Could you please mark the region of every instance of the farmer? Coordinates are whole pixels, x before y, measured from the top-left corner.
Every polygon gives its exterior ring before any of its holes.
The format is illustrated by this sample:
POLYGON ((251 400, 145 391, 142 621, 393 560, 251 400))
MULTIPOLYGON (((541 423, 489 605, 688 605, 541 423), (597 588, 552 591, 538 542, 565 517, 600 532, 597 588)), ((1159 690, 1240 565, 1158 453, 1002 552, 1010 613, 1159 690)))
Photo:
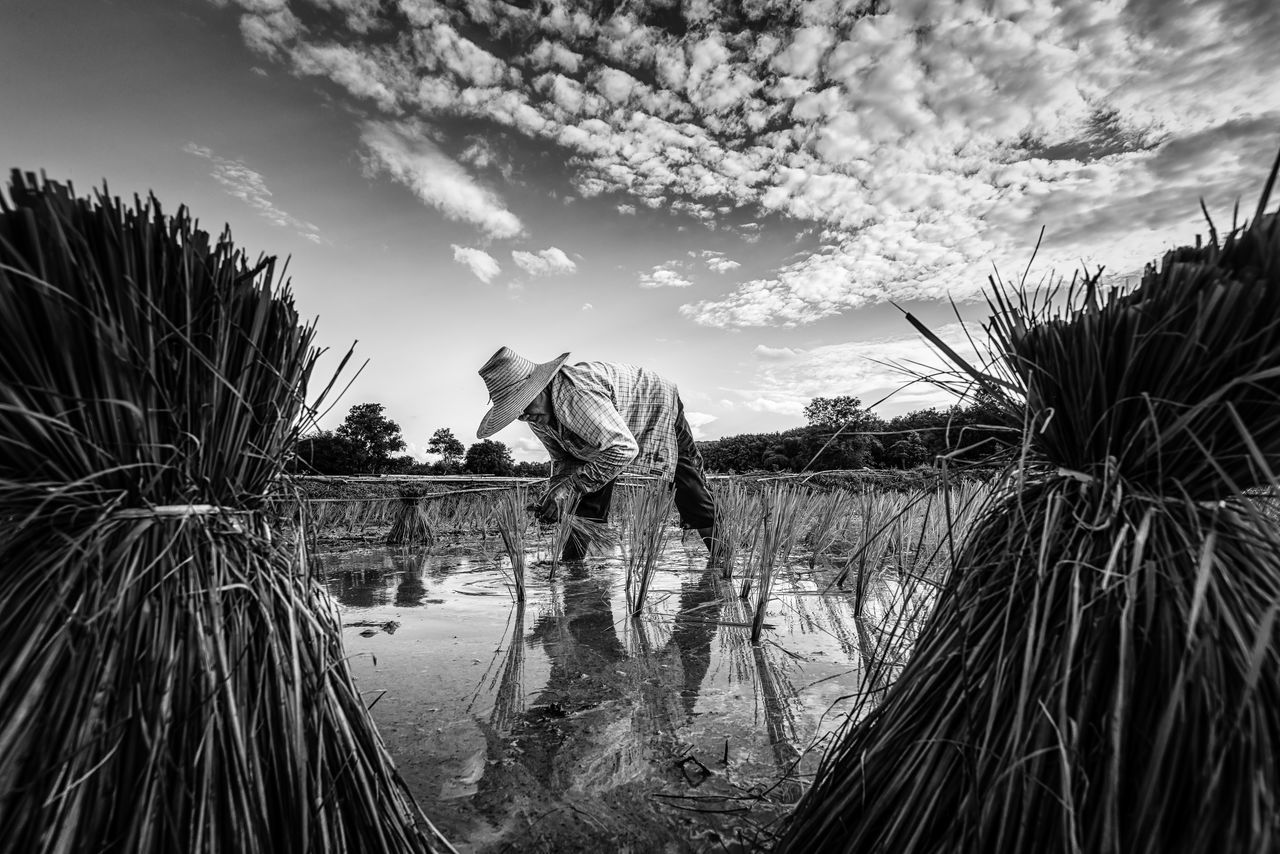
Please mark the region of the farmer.
MULTIPOLYGON (((493 404, 478 428, 477 437, 484 440, 517 419, 527 422, 554 461, 549 490, 534 510, 539 521, 553 524, 577 497, 576 516, 602 522, 607 520, 615 479, 624 472, 657 477, 675 487, 674 501, 684 525, 696 529, 712 554, 715 506, 704 476, 702 458, 695 445, 675 384, 645 368, 596 360, 567 365, 568 352, 549 362, 538 364, 503 346, 479 370, 493 404)), ((563 551, 563 560, 580 560, 586 552, 583 540, 571 535, 563 551)))

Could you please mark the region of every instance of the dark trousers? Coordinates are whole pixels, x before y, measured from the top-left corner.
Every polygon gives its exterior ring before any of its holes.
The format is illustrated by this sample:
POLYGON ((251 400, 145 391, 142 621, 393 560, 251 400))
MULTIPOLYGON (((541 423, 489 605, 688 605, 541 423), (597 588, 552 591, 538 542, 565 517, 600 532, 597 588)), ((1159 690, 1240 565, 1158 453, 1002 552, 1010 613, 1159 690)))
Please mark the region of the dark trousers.
MULTIPOLYGON (((715 519, 715 505, 704 474, 702 457, 695 444, 690 427, 684 413, 683 403, 678 398, 675 422, 678 455, 674 478, 675 504, 683 524, 687 527, 697 529, 711 529, 715 519)), ((574 514, 589 520, 607 522, 615 481, 610 481, 596 491, 581 496, 574 514)), ((571 535, 564 552, 565 559, 578 559, 585 551, 583 544, 571 535)))

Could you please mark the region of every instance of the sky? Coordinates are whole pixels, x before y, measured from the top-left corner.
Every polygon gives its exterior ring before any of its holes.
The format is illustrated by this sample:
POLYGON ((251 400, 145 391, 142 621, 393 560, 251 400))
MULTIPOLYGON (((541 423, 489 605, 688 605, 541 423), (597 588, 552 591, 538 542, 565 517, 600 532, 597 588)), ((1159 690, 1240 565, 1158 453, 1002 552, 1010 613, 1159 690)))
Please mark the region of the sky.
MULTIPOLYGON (((168 209, 185 203, 211 232, 229 226, 238 246, 288 258, 294 298, 303 317, 317 319, 325 375, 354 342, 356 362, 369 362, 321 425, 332 429, 355 403, 381 402, 419 459, 440 426, 470 445, 488 402, 477 369, 502 345, 540 362, 559 356, 645 365, 677 382, 696 435, 703 438, 798 427, 811 397, 853 394, 884 416, 951 402, 942 391, 910 380, 902 366, 941 364, 903 316, 908 310, 961 350, 982 339, 989 277, 1035 284, 1101 266, 1109 282, 1131 283, 1146 264, 1205 230, 1201 200, 1222 228, 1236 203, 1251 213, 1280 143, 1280 4, 1270 0, 648 0, 569 3, 559 0, 0 0, 0 164, 128 197, 153 191, 168 209)), ((546 459, 529 430, 518 423, 497 434, 518 459, 546 459)))

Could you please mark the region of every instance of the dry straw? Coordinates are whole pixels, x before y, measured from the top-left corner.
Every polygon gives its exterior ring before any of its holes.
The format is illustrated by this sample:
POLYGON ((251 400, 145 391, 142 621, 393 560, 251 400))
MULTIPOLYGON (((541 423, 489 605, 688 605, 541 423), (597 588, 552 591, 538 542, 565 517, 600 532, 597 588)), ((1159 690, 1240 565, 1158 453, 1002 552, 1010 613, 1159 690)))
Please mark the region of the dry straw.
POLYGON ((999 374, 972 372, 1011 409, 1025 405, 1027 427, 1018 459, 973 526, 910 662, 878 710, 848 730, 827 757, 779 846, 782 851, 1009 852, 1274 852, 1280 836, 1280 534, 1246 490, 1276 490, 1280 450, 1280 216, 1263 214, 1276 174, 1274 168, 1255 217, 1247 227, 1168 253, 1133 292, 1097 294, 1095 278, 1053 300, 995 291, 990 332, 1002 366, 999 374))
POLYGON ((183 210, 163 217, 158 202, 77 199, 70 188, 14 172, 8 201, 0 199, 0 519, 0 710, 0 837, 6 850, 27 852, 101 850, 156 852, 430 851, 448 847, 417 808, 390 759, 352 681, 335 608, 292 545, 268 527, 267 491, 281 471, 304 412, 303 390, 317 355, 270 258, 253 263, 225 237, 214 241, 183 210))

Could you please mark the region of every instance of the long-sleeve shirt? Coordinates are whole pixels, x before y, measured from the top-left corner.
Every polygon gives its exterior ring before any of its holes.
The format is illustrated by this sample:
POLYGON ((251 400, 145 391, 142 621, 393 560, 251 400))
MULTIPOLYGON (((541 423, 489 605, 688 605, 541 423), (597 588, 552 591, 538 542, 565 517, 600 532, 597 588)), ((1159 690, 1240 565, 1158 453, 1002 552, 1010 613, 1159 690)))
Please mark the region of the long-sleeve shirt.
POLYGON ((678 392, 676 385, 644 367, 594 361, 562 366, 551 382, 552 420, 546 425, 529 424, 552 458, 555 480, 568 479, 582 494, 593 492, 624 472, 657 476, 668 481, 674 477, 677 458, 676 423, 678 392))

